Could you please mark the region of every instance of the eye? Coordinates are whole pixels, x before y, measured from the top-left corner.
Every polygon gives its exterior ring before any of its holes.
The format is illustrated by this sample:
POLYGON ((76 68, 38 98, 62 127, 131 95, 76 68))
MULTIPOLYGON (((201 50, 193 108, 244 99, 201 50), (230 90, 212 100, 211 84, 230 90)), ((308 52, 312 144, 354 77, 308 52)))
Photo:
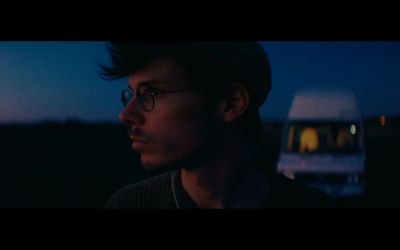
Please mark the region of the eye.
POLYGON ((146 86, 145 86, 138 88, 138 98, 142 99, 142 100, 150 102, 152 99, 160 97, 166 91, 160 90, 162 89, 157 89, 146 86))
POLYGON ((151 95, 155 97, 163 95, 166 91, 160 89, 156 89, 152 88, 145 94, 151 95))
POLYGON ((138 94, 142 96, 147 95, 152 93, 152 89, 148 87, 143 87, 145 86, 141 87, 138 89, 138 94))
POLYGON ((151 93, 153 96, 159 96, 165 93, 165 91, 160 89, 154 89, 156 90, 152 90, 151 93))

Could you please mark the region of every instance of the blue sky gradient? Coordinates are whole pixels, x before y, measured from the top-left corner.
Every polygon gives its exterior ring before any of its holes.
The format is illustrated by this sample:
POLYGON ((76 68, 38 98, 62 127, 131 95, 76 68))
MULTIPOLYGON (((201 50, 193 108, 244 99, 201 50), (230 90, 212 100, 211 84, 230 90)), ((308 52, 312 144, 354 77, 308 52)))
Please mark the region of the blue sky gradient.
MULTIPOLYGON (((108 61, 104 42, 0 42, 0 123, 27 122, 40 122, 44 120, 63 121, 67 119, 77 119, 87 122, 117 121, 120 108, 120 90, 126 87, 126 79, 112 82, 102 80, 97 74, 97 61, 108 61)), ((262 117, 266 119, 282 119, 286 117, 292 98, 296 91, 306 87, 336 87, 351 89, 357 98, 363 116, 378 115, 393 115, 400 114, 400 42, 285 42, 262 42, 271 60, 273 87, 268 99, 261 109, 262 117)))

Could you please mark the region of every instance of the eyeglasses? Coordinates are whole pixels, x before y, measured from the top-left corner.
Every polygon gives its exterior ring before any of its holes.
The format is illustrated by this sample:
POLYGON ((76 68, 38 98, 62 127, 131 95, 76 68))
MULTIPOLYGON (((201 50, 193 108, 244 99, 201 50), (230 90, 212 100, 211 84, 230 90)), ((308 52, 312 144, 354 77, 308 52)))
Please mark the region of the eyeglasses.
POLYGON ((137 88, 136 93, 132 90, 126 89, 127 90, 122 90, 121 95, 121 100, 124 107, 126 107, 133 97, 134 95, 136 99, 136 100, 143 110, 149 112, 153 110, 155 106, 155 97, 167 94, 169 94, 181 92, 191 91, 191 89, 186 89, 171 91, 167 91, 159 89, 157 89, 142 85, 137 88))

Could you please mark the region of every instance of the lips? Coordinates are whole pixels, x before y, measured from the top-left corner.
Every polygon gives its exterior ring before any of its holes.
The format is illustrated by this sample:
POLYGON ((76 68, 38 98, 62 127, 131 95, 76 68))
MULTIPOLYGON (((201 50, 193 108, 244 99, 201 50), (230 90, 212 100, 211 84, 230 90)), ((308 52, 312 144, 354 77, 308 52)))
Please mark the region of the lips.
POLYGON ((140 137, 133 136, 130 136, 130 139, 134 142, 147 143, 149 142, 145 139, 140 137))
POLYGON ((138 142, 136 141, 135 143, 135 140, 132 144, 132 148, 135 150, 139 151, 143 149, 147 144, 147 143, 138 142))
POLYGON ((132 141, 132 148, 136 150, 140 150, 141 149, 150 143, 149 142, 147 139, 146 139, 142 137, 137 135, 138 133, 138 131, 134 130, 130 130, 128 131, 129 137, 132 141))
POLYGON ((132 147, 134 150, 138 150, 139 151, 145 147, 145 146, 149 144, 149 142, 140 138, 131 137, 132 143, 132 147))

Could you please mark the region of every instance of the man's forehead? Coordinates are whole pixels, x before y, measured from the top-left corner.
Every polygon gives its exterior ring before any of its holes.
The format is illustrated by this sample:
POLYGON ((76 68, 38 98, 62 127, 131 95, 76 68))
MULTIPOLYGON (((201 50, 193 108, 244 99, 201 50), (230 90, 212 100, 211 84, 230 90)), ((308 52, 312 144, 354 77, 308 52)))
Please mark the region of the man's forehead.
POLYGON ((128 77, 130 87, 137 87, 144 84, 149 85, 156 87, 156 85, 160 86, 180 85, 185 82, 185 78, 184 73, 181 67, 172 61, 166 58, 162 58, 154 61, 147 66, 143 69, 135 72, 128 77))

